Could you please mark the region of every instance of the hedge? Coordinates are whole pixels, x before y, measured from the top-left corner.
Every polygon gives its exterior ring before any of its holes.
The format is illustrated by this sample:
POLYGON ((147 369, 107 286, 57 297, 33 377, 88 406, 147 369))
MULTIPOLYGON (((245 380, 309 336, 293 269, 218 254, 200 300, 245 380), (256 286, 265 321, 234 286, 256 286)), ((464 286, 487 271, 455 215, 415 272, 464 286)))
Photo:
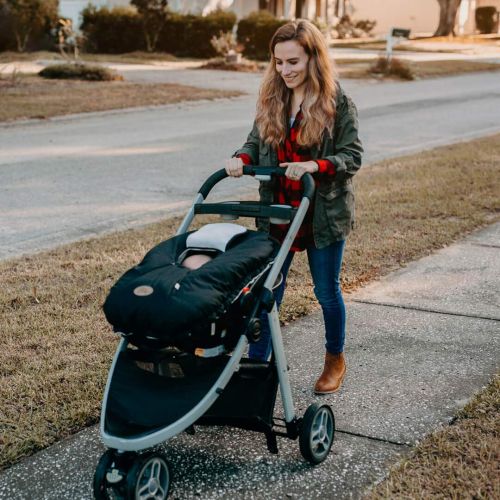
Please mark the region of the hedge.
POLYGON ((269 43, 275 31, 280 27, 288 22, 287 20, 282 20, 275 18, 272 14, 267 11, 258 11, 250 14, 245 18, 241 19, 238 24, 237 41, 245 46, 243 53, 246 57, 253 59, 266 60, 269 58, 269 43))
MULTIPOLYGON (((109 53, 122 53, 145 50, 145 45, 142 25, 140 15, 133 9, 129 8, 97 9, 93 7, 88 7, 82 12, 83 21, 80 27, 87 39, 86 50, 90 52, 109 53)), ((179 56, 202 57, 210 57, 216 54, 209 40, 220 32, 230 31, 237 20, 234 13, 218 11, 206 16, 182 15, 175 13, 170 13, 165 27, 160 35, 156 49, 157 51, 166 52, 179 56)))
MULTIPOLYGON (((169 13, 166 25, 159 38, 156 50, 170 53, 177 56, 206 58, 216 56, 215 51, 210 42, 212 37, 231 30, 236 22, 236 15, 231 12, 217 11, 207 16, 183 15, 174 12, 169 13)), ((90 6, 82 12, 83 21, 81 27, 87 39, 86 49, 90 52, 109 53, 122 53, 145 50, 145 46, 140 15, 132 8, 97 8, 90 6)), ((253 59, 266 60, 269 56, 269 43, 274 32, 288 21, 277 19, 267 11, 257 11, 240 20, 238 24, 237 39, 244 47, 244 56, 253 59)))
POLYGON ((141 50, 145 50, 145 45, 140 16, 134 9, 118 7, 111 9, 105 7, 98 9, 93 6, 90 6, 82 11, 82 23, 80 27, 85 36, 86 41, 85 44, 86 51, 97 53, 126 53, 141 50))
POLYGON ((200 16, 190 15, 170 14, 167 24, 160 37, 158 44, 158 50, 171 53, 177 56, 196 57, 214 57, 216 53, 210 42, 211 38, 219 35, 221 31, 224 32, 231 31, 236 21, 236 15, 231 12, 217 11, 204 17, 200 16))

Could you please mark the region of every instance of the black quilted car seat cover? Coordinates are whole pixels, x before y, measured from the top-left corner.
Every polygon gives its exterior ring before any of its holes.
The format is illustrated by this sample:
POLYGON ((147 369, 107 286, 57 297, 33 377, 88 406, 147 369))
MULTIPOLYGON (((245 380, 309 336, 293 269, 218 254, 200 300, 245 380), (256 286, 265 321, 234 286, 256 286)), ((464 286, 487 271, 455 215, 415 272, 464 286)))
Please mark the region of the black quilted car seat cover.
POLYGON ((195 270, 190 270, 184 267, 178 262, 181 255, 186 249, 186 239, 190 233, 179 235, 161 243, 148 252, 142 262, 125 273, 111 289, 103 307, 107 319, 116 331, 163 340, 175 339, 184 334, 194 325, 208 324, 220 317, 238 294, 243 286, 264 269, 276 254, 279 248, 277 242, 264 233, 255 231, 247 231, 230 242, 225 252, 219 253, 212 260, 195 270))

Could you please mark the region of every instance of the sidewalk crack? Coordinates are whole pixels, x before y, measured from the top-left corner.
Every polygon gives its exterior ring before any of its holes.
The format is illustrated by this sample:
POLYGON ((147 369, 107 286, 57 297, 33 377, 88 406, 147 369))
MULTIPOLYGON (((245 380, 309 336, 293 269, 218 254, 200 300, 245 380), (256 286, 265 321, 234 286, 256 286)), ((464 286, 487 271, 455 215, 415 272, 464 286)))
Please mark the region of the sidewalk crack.
POLYGON ((449 311, 435 309, 431 309, 422 307, 415 306, 403 305, 385 302, 377 302, 368 300, 356 299, 351 299, 352 302, 355 302, 365 304, 397 308, 408 310, 412 310, 431 313, 437 314, 454 316, 485 320, 499 322, 500 318, 495 317, 491 316, 486 316, 470 314, 460 313, 449 311))
POLYGON ((368 439, 374 441, 405 447, 412 448, 413 444, 409 442, 401 442, 388 439, 371 436, 346 430, 336 429, 335 432, 337 433, 349 435, 362 438, 368 439))
POLYGON ((472 246, 477 246, 481 247, 490 248, 500 249, 500 245, 491 244, 481 243, 472 242, 471 245, 472 246))

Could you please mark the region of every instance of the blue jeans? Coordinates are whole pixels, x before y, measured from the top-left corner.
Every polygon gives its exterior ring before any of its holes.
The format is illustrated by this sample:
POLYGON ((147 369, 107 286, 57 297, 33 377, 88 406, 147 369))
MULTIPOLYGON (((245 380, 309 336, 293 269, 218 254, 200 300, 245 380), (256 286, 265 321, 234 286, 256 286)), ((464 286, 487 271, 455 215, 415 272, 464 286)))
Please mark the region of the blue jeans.
MULTIPOLYGON (((342 240, 322 249, 316 249, 315 247, 307 248, 307 253, 311 275, 314 283, 314 292, 322 308, 325 326, 326 350, 333 355, 343 352, 345 336, 345 307, 340 286, 340 274, 345 241, 342 240)), ((265 311, 261 316, 262 326, 261 339, 256 343, 249 346, 249 358, 268 360, 272 348, 269 324, 265 311)), ((290 251, 282 267, 283 282, 274 292, 276 303, 279 310, 282 301, 286 285, 286 278, 295 253, 290 251)))

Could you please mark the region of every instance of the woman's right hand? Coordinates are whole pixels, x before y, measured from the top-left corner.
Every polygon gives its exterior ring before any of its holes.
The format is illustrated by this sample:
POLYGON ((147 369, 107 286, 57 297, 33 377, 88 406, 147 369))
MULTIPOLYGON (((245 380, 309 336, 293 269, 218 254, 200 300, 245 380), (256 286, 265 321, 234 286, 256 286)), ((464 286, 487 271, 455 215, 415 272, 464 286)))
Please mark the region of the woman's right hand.
POLYGON ((225 169, 228 175, 232 177, 239 177, 243 175, 243 169, 244 163, 242 159, 237 157, 233 157, 225 161, 225 169))

